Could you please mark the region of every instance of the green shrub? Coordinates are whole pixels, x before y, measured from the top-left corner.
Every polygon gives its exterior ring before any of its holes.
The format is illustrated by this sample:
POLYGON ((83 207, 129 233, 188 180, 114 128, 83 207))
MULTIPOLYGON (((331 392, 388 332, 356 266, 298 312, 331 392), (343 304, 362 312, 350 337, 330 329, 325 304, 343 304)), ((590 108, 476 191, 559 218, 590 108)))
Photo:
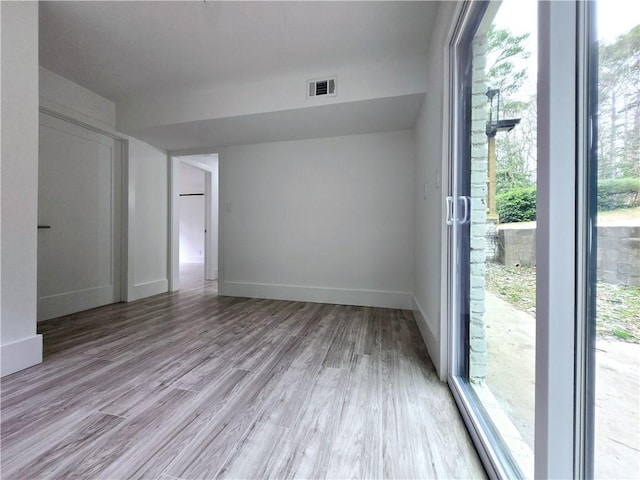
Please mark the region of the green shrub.
POLYGON ((501 223, 511 223, 532 221, 536 219, 536 189, 533 187, 528 187, 524 188, 515 188, 503 193, 496 195, 496 209, 501 223))
MULTIPOLYGON (((605 179, 599 181, 597 194, 598 200, 598 210, 607 211, 625 208, 632 208, 640 206, 640 178, 625 177, 627 178, 605 179)), ((527 187, 523 188, 515 188, 496 195, 496 208, 501 223, 513 223, 531 221, 536 220, 536 187, 527 187)))
POLYGON ((625 178, 605 179, 599 181, 597 194, 598 210, 603 211, 607 211, 625 208, 631 208, 640 206, 640 178, 634 178, 629 177, 625 178))

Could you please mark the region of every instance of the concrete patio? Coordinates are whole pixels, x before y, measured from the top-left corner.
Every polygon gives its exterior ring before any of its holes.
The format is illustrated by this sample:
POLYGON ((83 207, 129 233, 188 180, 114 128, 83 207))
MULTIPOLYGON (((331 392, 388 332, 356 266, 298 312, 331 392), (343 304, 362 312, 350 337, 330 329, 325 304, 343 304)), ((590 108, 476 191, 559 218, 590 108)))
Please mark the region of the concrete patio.
MULTIPOLYGON (((636 479, 640 477, 640 344, 597 338, 596 401, 595 478, 636 479)), ((535 318, 487 292, 485 317, 487 329, 488 373, 486 386, 521 437, 522 442, 509 443, 515 450, 523 441, 532 451, 534 444, 535 353, 535 318)), ((530 462, 526 454, 518 453, 523 456, 523 464, 530 462)))

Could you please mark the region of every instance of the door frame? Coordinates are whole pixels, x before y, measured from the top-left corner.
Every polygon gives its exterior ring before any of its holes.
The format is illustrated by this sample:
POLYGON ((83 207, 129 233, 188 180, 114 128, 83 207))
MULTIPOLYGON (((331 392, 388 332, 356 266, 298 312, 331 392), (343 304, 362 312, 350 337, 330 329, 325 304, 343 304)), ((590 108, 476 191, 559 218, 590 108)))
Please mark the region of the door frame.
POLYGON ((203 153, 172 153, 168 154, 169 160, 169 240, 168 256, 169 288, 170 292, 179 290, 179 247, 180 217, 179 212, 180 200, 179 196, 180 164, 184 163, 203 171, 205 178, 204 196, 205 202, 205 230, 204 263, 205 269, 204 276, 205 280, 215 280, 220 278, 220 241, 221 233, 219 217, 219 185, 216 193, 214 187, 214 177, 217 173, 219 183, 219 156, 217 152, 203 153), (198 157, 218 155, 218 169, 198 161, 198 157), (212 227, 217 224, 217 238, 210 234, 212 227), (216 241, 218 257, 217 266, 213 266, 216 250, 216 241))
MULTIPOLYGON (((585 381, 580 376, 584 360, 580 353, 580 324, 584 316, 579 305, 581 285, 579 261, 583 260, 579 244, 583 239, 576 201, 580 176, 579 167, 584 160, 585 137, 589 129, 583 117, 584 95, 585 55, 581 50, 585 37, 583 29, 585 5, 577 0, 564 2, 539 2, 538 7, 538 127, 537 218, 536 246, 537 258, 536 303, 535 445, 534 478, 578 478, 584 473, 585 449, 580 443, 585 433, 580 403, 585 381)), ((451 273, 456 261, 449 231, 447 243, 443 243, 445 289, 448 342, 448 383, 462 416, 490 477, 501 477, 499 458, 482 428, 482 423, 465 393, 466 386, 458 376, 457 318, 452 300, 451 273)), ((449 37, 447 62, 450 70, 447 80, 450 118, 443 128, 452 135, 448 138, 450 149, 447 159, 450 164, 449 176, 442 181, 451 188, 450 178, 455 175, 458 116, 455 50, 461 36, 454 34, 449 37)), ((457 33, 464 25, 470 10, 460 10, 454 21, 457 33)), ((472 7, 481 2, 465 2, 465 6, 472 7)))
MULTIPOLYGON (((445 45, 446 51, 445 104, 443 110, 451 113, 442 121, 446 131, 446 137, 443 142, 443 161, 447 163, 443 168, 443 203, 447 197, 452 198, 451 224, 444 226, 442 246, 442 273, 443 325, 441 338, 446 344, 445 350, 447 382, 472 441, 487 473, 490 478, 512 478, 515 473, 509 458, 503 454, 500 440, 483 413, 483 409, 471 387, 460 379, 466 368, 463 346, 464 333, 460 320, 458 300, 460 292, 457 270, 460 261, 458 248, 455 244, 462 226, 458 221, 458 196, 469 194, 459 191, 458 178, 460 174, 459 160, 461 156, 459 139, 466 134, 462 125, 465 115, 460 109, 466 105, 459 88, 462 82, 472 80, 465 77, 460 67, 466 56, 471 54, 461 49, 466 38, 471 49, 471 41, 467 39, 470 31, 474 32, 490 18, 498 5, 481 2, 464 2, 456 12, 453 25, 445 45)), ((443 208, 448 215, 446 204, 443 208)))
POLYGON ((120 159, 118 167, 119 171, 113 175, 112 191, 114 195, 114 207, 112 213, 112 225, 114 229, 113 242, 114 240, 112 271, 114 282, 114 293, 115 303, 128 301, 129 269, 130 256, 129 233, 128 225, 130 188, 129 181, 129 174, 128 137, 110 129, 81 121, 48 107, 39 105, 39 114, 45 114, 63 121, 111 138, 117 142, 120 155, 120 159))

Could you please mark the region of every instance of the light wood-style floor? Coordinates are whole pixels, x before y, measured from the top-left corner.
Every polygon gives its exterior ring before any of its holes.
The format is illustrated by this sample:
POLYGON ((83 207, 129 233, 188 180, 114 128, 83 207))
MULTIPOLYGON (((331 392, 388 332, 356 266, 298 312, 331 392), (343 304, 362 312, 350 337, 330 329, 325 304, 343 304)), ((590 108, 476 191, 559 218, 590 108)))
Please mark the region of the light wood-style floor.
POLYGON ((45 363, 1 379, 1 479, 72 478, 157 478, 161 479, 260 478, 350 479, 355 478, 480 478, 485 476, 446 386, 438 381, 410 311, 253 299, 217 297, 215 282, 202 282, 202 271, 190 269, 182 280, 183 290, 127 304, 117 304, 45 322, 39 325, 45 344, 45 363))

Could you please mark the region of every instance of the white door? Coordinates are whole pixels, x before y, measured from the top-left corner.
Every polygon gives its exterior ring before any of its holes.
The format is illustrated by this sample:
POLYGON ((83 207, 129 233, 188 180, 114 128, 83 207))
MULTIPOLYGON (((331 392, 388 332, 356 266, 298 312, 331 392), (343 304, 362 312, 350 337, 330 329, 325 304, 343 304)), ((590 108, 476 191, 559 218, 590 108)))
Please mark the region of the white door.
POLYGON ((121 141, 41 112, 40 121, 38 214, 38 320, 44 320, 120 301, 120 253, 121 141))

